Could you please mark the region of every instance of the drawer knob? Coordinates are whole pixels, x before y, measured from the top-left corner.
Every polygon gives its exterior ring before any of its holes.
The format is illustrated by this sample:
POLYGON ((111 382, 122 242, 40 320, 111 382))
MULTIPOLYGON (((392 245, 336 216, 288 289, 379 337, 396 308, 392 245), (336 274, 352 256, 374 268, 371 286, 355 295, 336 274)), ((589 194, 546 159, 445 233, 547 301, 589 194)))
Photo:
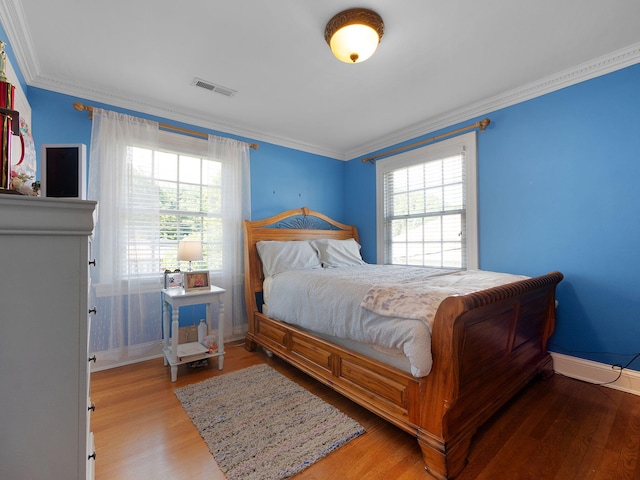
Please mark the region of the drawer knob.
POLYGON ((92 307, 94 308, 89 309, 88 313, 91 314, 96 314, 97 312, 97 307, 92 307))
POLYGON ((93 361, 95 364, 96 360, 97 362, 96 355, 94 355, 88 359, 89 362, 93 361))
POLYGON ((88 411, 92 411, 95 412, 95 403, 90 403, 92 404, 88 407, 88 411))
POLYGON ((88 262, 90 266, 91 265, 95 267, 96 265, 96 260, 94 259, 88 262))
POLYGON ((94 452, 94 453, 88 456, 88 460, 96 460, 96 452, 94 452))

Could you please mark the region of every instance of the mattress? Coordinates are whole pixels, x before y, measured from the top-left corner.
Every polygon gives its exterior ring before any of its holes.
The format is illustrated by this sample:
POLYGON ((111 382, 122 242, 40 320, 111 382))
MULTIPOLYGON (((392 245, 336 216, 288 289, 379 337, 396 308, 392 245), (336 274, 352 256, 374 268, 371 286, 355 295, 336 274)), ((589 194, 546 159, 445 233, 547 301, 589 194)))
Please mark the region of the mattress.
POLYGON ((345 341, 351 342, 349 348, 376 358, 386 358, 385 362, 395 366, 402 356, 409 362, 411 374, 416 377, 426 376, 431 371, 431 328, 439 305, 447 296, 468 293, 526 278, 522 276, 475 270, 457 271, 430 268, 383 265, 358 265, 339 268, 318 268, 280 272, 266 279, 263 285, 263 292, 268 314, 272 318, 306 330, 346 347, 345 341), (398 350, 404 355, 397 355, 398 350))

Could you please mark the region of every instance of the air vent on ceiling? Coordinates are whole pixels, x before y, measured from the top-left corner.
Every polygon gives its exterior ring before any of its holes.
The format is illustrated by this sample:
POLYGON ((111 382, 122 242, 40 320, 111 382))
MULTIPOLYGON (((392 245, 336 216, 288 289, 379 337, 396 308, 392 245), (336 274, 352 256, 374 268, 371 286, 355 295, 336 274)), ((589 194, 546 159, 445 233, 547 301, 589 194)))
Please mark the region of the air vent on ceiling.
POLYGON ((217 93, 230 97, 234 95, 234 94, 238 92, 234 90, 227 87, 222 86, 197 78, 195 78, 192 85, 217 93))

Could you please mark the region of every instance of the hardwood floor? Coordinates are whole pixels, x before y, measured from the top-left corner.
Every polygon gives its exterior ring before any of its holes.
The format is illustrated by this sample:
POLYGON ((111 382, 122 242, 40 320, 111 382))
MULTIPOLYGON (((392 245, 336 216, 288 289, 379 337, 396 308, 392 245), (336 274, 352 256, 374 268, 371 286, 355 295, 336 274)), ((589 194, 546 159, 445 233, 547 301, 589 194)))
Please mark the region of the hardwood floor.
MULTIPOLYGON (((260 363, 267 363, 354 418, 365 427, 367 432, 296 476, 296 480, 352 479, 357 480, 410 480, 431 478, 424 470, 420 450, 415 439, 310 378, 277 358, 268 358, 263 352, 247 353, 242 342, 226 344, 225 369, 217 371, 217 362, 211 360, 208 367, 193 369, 181 365, 177 382, 171 384, 169 369, 158 359, 92 374, 92 401, 97 405, 91 421, 96 443, 96 480, 197 480, 201 479, 216 480, 224 478, 200 436, 173 393, 175 388, 260 363)), ((549 380, 535 380, 480 429, 472 442, 468 465, 456 480, 482 479, 487 480, 537 479, 574 480, 640 479, 640 397, 555 375, 549 380)))

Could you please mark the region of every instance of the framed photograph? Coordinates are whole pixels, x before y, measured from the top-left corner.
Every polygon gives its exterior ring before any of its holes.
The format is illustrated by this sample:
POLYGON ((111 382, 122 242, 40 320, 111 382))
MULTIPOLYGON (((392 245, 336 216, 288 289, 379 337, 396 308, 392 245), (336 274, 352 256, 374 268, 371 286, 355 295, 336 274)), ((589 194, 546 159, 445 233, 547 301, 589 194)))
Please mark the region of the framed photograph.
POLYGON ((172 272, 168 270, 165 270, 164 277, 164 289, 175 288, 183 288, 183 274, 180 270, 176 270, 172 272))
POLYGON ((209 271, 190 271, 188 272, 184 272, 184 285, 185 291, 194 291, 202 289, 210 289, 210 282, 209 271))

